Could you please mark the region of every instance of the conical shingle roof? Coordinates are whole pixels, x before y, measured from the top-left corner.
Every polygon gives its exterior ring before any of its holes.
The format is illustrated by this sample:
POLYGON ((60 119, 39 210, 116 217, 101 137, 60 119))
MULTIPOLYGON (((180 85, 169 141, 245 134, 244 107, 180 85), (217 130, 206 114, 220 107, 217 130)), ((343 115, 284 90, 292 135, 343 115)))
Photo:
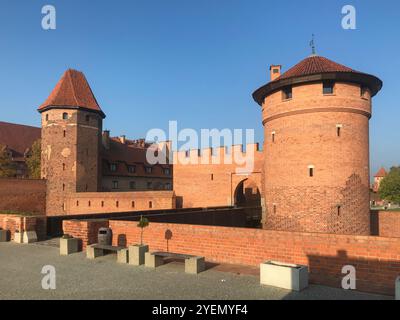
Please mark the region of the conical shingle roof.
POLYGON ((69 68, 63 75, 45 102, 38 108, 39 112, 42 112, 51 108, 57 107, 74 108, 82 108, 100 113, 104 118, 105 116, 98 103, 83 73, 69 68))

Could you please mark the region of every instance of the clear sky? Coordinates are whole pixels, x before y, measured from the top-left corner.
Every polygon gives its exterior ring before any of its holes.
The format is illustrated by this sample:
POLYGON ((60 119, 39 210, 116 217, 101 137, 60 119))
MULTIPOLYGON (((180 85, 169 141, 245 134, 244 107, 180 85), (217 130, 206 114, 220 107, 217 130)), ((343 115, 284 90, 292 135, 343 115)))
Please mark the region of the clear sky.
POLYGON ((267 69, 270 64, 283 64, 284 71, 310 54, 309 41, 313 32, 316 36, 317 53, 352 68, 376 75, 384 81, 384 88, 374 100, 373 117, 371 121, 371 170, 376 172, 381 165, 388 167, 400 164, 399 93, 400 57, 400 2, 396 0, 373 1, 369 0, 336 1, 306 0, 196 0, 131 0, 127 1, 57 0, 0 0, 0 120, 39 126, 40 118, 35 109, 44 101, 67 68, 74 68, 84 72, 103 110, 108 115, 103 126, 115 135, 125 134, 130 138, 145 137, 148 130, 154 128, 167 129, 169 120, 177 120, 179 128, 219 128, 255 128, 257 141, 262 142, 261 109, 251 98, 252 92, 267 81, 267 69), (45 31, 41 28, 42 7, 47 4, 54 5, 57 11, 57 30, 45 31), (342 6, 352 4, 357 10, 357 30, 345 30, 341 28, 342 6))

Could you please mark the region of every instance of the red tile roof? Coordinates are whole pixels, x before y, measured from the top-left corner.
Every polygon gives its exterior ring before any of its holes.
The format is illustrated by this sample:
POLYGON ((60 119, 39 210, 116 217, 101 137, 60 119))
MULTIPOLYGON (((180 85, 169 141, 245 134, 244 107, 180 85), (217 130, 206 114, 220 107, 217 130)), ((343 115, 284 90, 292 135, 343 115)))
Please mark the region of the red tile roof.
POLYGON ((44 103, 38 108, 40 112, 52 107, 62 107, 83 108, 99 112, 104 116, 104 114, 101 109, 83 73, 75 70, 69 69, 63 75, 50 95, 44 103))
POLYGON ((32 147, 33 143, 41 137, 41 129, 36 127, 29 126, 17 124, 8 123, 4 122, 0 122, 0 144, 7 146, 9 150, 11 150, 14 160, 19 160, 23 159, 26 150, 32 147))
POLYGON ((377 178, 381 177, 385 177, 387 174, 386 170, 382 167, 383 168, 379 168, 381 169, 376 173, 374 177, 379 177, 377 178))
POLYGON ((276 79, 273 81, 278 81, 284 79, 309 75, 316 74, 334 72, 354 72, 361 73, 343 65, 337 63, 324 57, 318 56, 310 56, 300 62, 276 79))

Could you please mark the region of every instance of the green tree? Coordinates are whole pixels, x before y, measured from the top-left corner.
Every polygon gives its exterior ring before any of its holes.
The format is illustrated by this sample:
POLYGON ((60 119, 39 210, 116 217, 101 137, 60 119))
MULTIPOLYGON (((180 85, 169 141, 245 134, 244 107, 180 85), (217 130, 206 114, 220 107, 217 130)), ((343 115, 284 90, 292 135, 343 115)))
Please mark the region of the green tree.
POLYGON ((140 228, 141 228, 141 245, 143 245, 143 234, 144 228, 148 227, 149 225, 149 220, 146 218, 142 216, 141 217, 137 226, 140 228))
POLYGON ((381 182, 379 190, 380 197, 385 200, 400 204, 400 167, 392 167, 389 173, 381 182))
POLYGON ((33 143, 31 150, 30 155, 26 160, 26 162, 29 172, 30 178, 36 179, 40 179, 41 175, 41 140, 39 139, 33 143))
POLYGON ((0 145, 0 177, 14 177, 16 174, 16 169, 15 165, 9 155, 7 151, 7 150, 6 146, 0 145))

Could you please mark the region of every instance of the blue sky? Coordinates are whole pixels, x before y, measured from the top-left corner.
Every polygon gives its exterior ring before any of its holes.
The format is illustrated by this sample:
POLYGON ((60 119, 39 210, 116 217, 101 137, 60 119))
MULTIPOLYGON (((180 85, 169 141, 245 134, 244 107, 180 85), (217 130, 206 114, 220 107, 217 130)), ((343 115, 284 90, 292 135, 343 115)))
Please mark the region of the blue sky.
POLYGON ((261 109, 251 98, 252 92, 267 81, 267 69, 270 64, 282 64, 285 71, 310 54, 309 42, 312 32, 316 35, 317 53, 358 70, 378 75, 384 82, 383 91, 375 98, 371 123, 371 170, 376 171, 381 164, 387 167, 400 164, 399 96, 400 54, 400 2, 396 0, 374 1, 370 0, 346 1, 294 0, 290 1, 246 0, 140 0, 121 1, 62 0, 44 1, 0 0, 0 120, 39 126, 40 118, 35 109, 46 99, 66 68, 74 68, 84 72, 102 108, 107 115, 104 125, 114 135, 126 134, 130 138, 144 137, 150 128, 168 129, 168 120, 177 120, 180 128, 220 128, 255 128, 257 141, 262 142, 261 109), (41 27, 41 7, 47 4, 55 5, 57 12, 57 31, 44 31, 41 27), (357 30, 345 30, 341 28, 341 8, 348 3, 357 8, 357 30))

